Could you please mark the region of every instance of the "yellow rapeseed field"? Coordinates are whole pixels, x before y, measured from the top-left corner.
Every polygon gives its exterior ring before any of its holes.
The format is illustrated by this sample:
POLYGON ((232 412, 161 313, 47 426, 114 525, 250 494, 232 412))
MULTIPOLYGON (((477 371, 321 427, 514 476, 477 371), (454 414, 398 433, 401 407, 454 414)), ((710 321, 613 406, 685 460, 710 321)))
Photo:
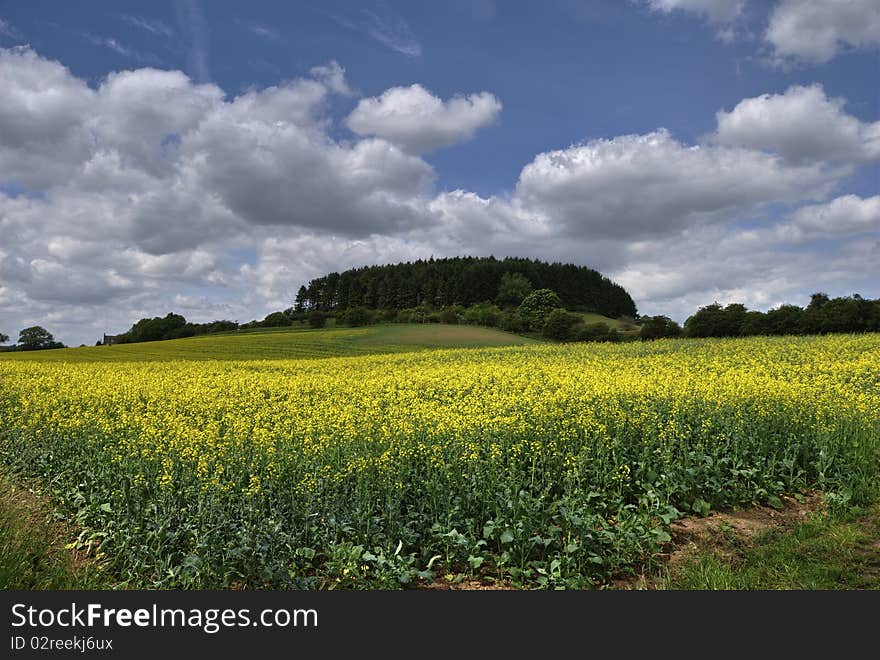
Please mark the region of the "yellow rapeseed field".
POLYGON ((429 579, 441 572, 471 572, 542 586, 583 586, 597 583, 652 552, 667 539, 667 523, 682 514, 757 501, 774 503, 781 493, 819 487, 841 501, 876 495, 880 454, 880 335, 661 341, 651 343, 538 345, 305 360, 124 362, 50 362, 0 359, 0 441, 5 461, 49 483, 88 539, 97 541, 126 584, 156 586, 391 586, 429 579))

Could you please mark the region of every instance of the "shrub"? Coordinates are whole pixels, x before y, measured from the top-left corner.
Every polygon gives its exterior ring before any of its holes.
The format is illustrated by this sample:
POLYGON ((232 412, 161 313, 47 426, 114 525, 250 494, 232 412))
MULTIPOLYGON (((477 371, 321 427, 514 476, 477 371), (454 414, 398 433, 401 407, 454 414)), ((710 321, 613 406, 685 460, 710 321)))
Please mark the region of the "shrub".
POLYGON ((439 312, 439 319, 441 323, 450 324, 458 324, 460 319, 459 313, 455 307, 448 307, 439 312))
POLYGON ((461 321, 466 324, 493 327, 497 327, 500 325, 502 314, 501 310, 495 305, 490 303, 482 303, 465 309, 461 313, 461 321))
POLYGON ((556 308, 547 317, 542 330, 543 334, 546 338, 552 339, 560 341, 564 341, 572 338, 571 333, 572 329, 580 322, 582 317, 576 314, 571 313, 561 308, 556 308))
POLYGON ((607 323, 603 322, 598 322, 594 323, 586 324, 577 329, 577 333, 575 337, 576 341, 607 341, 611 330, 607 323))
POLYGON ((554 309, 563 307, 561 301, 558 295, 553 291, 549 289, 539 289, 529 294, 523 301, 517 310, 519 314, 528 324, 528 328, 533 331, 540 331, 549 315, 554 309))
POLYGON ((326 323, 326 315, 322 311, 318 310, 313 310, 308 313, 308 322, 311 327, 316 329, 325 327, 326 323))
POLYGON ((430 317, 433 311, 428 305, 421 305, 417 307, 403 309, 398 312, 397 317, 397 321, 401 323, 425 323, 430 321, 430 317))
POLYGON ((356 327, 368 325, 373 323, 373 313, 368 309, 364 307, 354 307, 346 309, 337 317, 340 324, 356 327))
POLYGON ((665 316, 646 316, 642 321, 642 325, 639 335, 642 340, 651 340, 670 337, 679 337, 682 333, 682 329, 676 322, 665 316))
POLYGON ((505 312, 500 315, 499 322, 499 326, 504 330, 510 332, 517 333, 526 331, 528 328, 527 322, 516 312, 505 312))

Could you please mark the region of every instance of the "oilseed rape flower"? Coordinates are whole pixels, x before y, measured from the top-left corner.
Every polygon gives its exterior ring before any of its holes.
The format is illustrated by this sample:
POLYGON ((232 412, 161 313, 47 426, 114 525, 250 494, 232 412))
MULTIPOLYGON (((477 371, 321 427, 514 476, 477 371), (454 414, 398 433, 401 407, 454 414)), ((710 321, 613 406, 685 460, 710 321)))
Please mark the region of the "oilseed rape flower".
POLYGON ((484 556, 483 570, 528 582, 552 571, 561 586, 589 586, 652 551, 670 520, 683 513, 763 501, 798 489, 816 488, 855 499, 877 495, 880 454, 880 336, 839 336, 726 340, 663 340, 651 343, 539 345, 313 359, 172 360, 161 362, 44 361, 0 359, 0 447, 4 461, 58 486, 65 506, 87 530, 102 533, 104 551, 132 584, 163 587, 296 586, 309 579, 330 581, 350 570, 341 558, 357 555, 354 566, 370 565, 369 575, 395 574, 401 583, 424 574, 438 555, 448 569, 484 556))

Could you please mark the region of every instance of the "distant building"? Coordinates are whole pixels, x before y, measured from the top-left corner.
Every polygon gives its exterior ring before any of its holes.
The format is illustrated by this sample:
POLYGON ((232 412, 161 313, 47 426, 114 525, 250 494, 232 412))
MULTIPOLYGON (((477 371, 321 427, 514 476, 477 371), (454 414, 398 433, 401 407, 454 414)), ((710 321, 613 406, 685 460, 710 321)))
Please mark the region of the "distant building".
POLYGON ((105 333, 103 337, 102 345, 111 345, 116 344, 123 343, 124 335, 109 335, 105 333))

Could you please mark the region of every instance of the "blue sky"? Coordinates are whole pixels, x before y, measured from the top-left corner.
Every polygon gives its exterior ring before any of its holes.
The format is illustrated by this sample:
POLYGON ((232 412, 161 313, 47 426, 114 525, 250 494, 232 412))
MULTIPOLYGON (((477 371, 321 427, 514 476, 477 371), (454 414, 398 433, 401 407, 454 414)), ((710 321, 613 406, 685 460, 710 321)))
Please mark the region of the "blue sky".
POLYGON ((12 241, 0 248, 0 330, 13 336, 23 324, 40 323, 71 344, 125 329, 141 316, 176 310, 195 320, 258 318, 279 307, 311 276, 364 263, 460 253, 531 256, 572 260, 599 268, 631 289, 641 313, 666 313, 681 321, 701 304, 739 300, 763 309, 785 302, 805 303, 811 290, 878 296, 880 119, 878 109, 880 10, 872 0, 842 0, 832 12, 819 0, 621 0, 533 2, 150 2, 62 3, 0 1, 0 35, 8 112, 0 111, 0 219, 12 241), (336 187, 295 186, 323 166, 336 187), (185 73, 185 78, 147 76, 147 69, 185 73), (69 117, 52 104, 69 93, 69 117), (163 109, 149 105, 171 87, 163 109))

